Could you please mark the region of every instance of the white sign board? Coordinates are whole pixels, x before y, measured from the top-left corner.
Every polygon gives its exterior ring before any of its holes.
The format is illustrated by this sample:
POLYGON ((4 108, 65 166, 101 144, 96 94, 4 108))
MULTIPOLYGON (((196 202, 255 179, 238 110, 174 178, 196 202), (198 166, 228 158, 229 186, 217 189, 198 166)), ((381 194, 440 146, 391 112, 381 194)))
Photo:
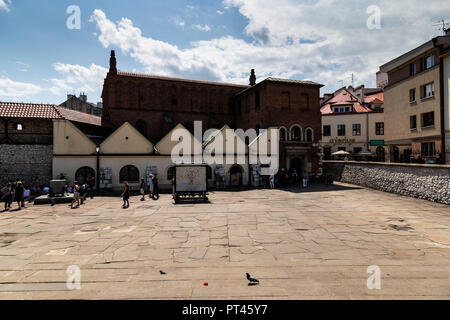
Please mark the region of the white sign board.
POLYGON ((178 192, 203 192, 207 190, 206 181, 207 181, 206 176, 206 166, 177 166, 176 169, 176 180, 175 178, 176 183, 175 190, 178 192))

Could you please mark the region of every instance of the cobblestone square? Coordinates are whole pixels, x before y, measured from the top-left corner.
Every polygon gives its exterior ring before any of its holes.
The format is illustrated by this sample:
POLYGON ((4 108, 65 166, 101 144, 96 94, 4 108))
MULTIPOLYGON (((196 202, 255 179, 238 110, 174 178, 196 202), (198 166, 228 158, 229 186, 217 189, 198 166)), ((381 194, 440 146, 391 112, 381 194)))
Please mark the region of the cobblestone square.
POLYGON ((332 186, 317 185, 305 190, 263 190, 210 192, 210 203, 174 205, 170 195, 162 195, 159 202, 132 196, 129 209, 122 209, 120 198, 102 197, 87 201, 81 208, 71 210, 67 205, 43 206, 28 205, 25 210, 0 213, 0 299, 432 299, 450 299, 450 206, 372 190, 339 183, 332 186), (367 267, 377 265, 381 271, 381 289, 368 290, 367 285, 367 267), (80 269, 81 290, 69 290, 67 268, 77 265, 80 269), (249 287, 245 275, 246 271, 261 281, 259 285, 249 287))

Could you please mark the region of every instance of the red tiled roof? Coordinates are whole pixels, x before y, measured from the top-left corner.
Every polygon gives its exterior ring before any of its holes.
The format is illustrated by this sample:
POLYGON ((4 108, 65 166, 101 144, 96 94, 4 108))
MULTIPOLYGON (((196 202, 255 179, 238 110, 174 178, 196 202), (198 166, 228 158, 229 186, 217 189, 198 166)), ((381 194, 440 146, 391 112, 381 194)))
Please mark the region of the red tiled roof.
POLYGON ((385 93, 382 92, 378 93, 370 95, 366 95, 365 99, 364 100, 365 103, 374 104, 382 104, 384 101, 384 94, 385 93))
POLYGON ((5 118, 29 118, 52 119, 61 119, 101 126, 101 117, 96 116, 77 111, 54 105, 48 104, 19 103, 9 102, 0 102, 0 117, 5 118))
POLYGON ((336 92, 335 96, 328 100, 326 104, 321 107, 321 111, 322 115, 329 114, 333 114, 333 107, 338 106, 352 106, 353 109, 352 112, 361 113, 372 112, 371 109, 361 104, 358 99, 345 89, 343 89, 337 92, 336 92))

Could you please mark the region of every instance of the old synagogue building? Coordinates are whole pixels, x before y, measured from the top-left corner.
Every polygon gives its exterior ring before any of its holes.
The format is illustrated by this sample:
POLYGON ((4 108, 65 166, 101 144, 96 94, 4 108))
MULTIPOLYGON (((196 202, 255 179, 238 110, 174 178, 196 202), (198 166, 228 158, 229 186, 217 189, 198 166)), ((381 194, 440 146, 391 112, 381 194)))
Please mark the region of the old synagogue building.
POLYGON ((323 85, 310 81, 291 80, 275 78, 268 78, 256 84, 255 70, 251 70, 249 85, 245 85, 177 78, 122 72, 117 71, 117 62, 113 50, 110 59, 110 68, 105 80, 102 95, 103 103, 102 126, 118 128, 127 122, 135 128, 154 145, 163 138, 175 127, 180 124, 192 133, 194 121, 202 121, 204 131, 211 128, 221 129, 226 125, 233 129, 239 128, 245 130, 252 128, 257 130, 273 127, 279 128, 280 143, 279 158, 280 168, 290 169, 295 168, 301 173, 319 174, 320 151, 319 142, 321 135, 320 89, 323 85))

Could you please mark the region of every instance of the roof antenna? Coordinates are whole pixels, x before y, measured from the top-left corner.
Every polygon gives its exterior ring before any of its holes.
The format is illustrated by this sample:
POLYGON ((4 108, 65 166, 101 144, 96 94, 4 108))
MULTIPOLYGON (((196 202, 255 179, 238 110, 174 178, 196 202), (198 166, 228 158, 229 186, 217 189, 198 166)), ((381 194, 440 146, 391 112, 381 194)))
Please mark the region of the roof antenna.
POLYGON ((445 21, 445 20, 443 17, 442 19, 432 24, 434 25, 432 26, 439 27, 435 30, 441 30, 443 33, 443 35, 446 35, 447 28, 445 27, 449 26, 450 23, 445 21))
POLYGON ((353 72, 351 78, 353 79, 351 80, 352 84, 352 88, 354 88, 354 75, 353 72))

